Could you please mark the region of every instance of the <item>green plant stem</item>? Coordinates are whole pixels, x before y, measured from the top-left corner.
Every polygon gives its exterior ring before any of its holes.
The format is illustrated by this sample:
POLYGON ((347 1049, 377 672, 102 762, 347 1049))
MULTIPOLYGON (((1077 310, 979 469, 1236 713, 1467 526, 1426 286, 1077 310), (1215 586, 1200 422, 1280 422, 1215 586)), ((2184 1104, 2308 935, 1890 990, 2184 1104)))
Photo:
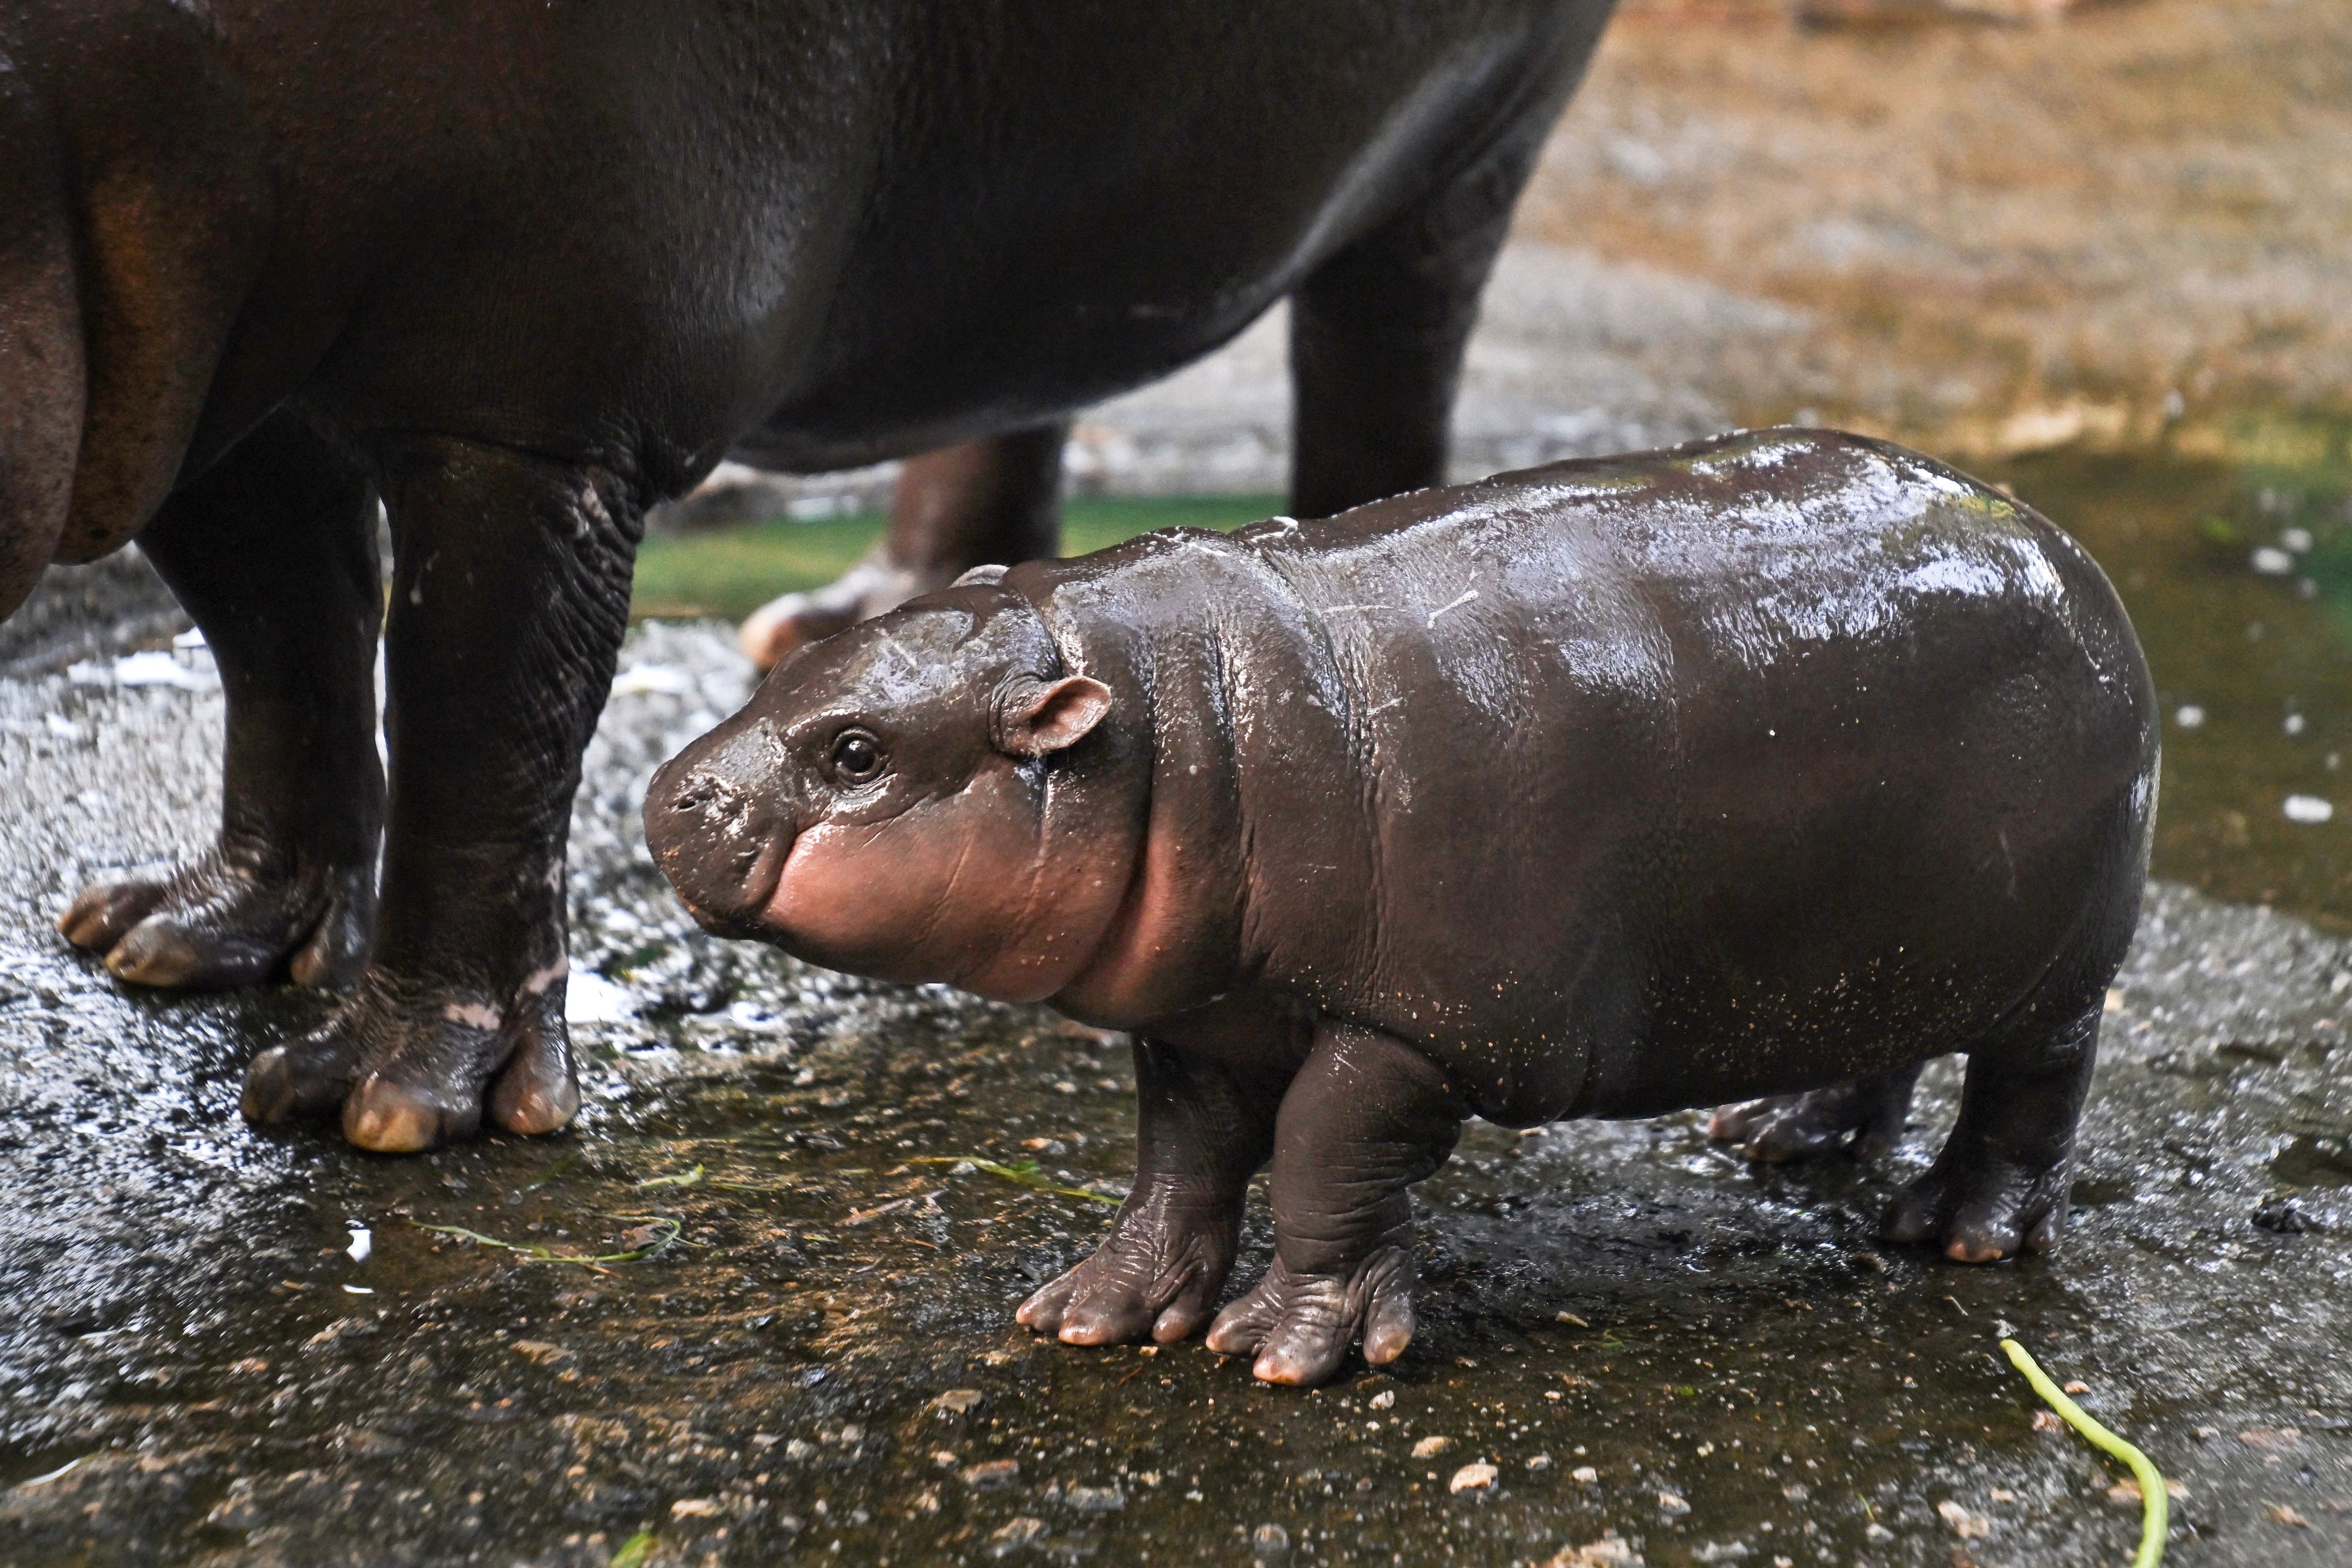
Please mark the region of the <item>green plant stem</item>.
POLYGON ((2035 1392, 2091 1444, 2128 1465, 2138 1483, 2143 1499, 2143 1530, 2133 1568, 2157 1568, 2163 1557, 2168 1531, 2168 1490, 2163 1476, 2145 1453, 2091 1417, 2045 1374, 2027 1351, 2013 1338, 2002 1338, 1998 1342, 2012 1364, 2024 1375, 2035 1392))

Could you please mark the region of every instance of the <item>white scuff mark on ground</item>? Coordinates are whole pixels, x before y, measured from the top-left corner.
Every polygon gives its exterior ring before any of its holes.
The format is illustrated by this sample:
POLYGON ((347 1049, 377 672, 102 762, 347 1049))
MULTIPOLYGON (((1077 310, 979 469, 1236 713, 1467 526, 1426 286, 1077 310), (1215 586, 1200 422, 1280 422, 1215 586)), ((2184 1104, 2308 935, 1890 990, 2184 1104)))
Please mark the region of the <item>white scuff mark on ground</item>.
POLYGON ((570 977, 566 992, 564 1012, 567 1024, 609 1024, 627 1021, 636 1016, 636 1002, 629 991, 592 970, 583 970, 570 977))
POLYGON ((2314 825, 2326 822, 2332 819, 2334 809, 2332 802, 2323 798, 2300 794, 2290 794, 2283 801, 2283 812, 2289 821, 2300 824, 2314 825))
POLYGON ((68 678, 77 685, 131 687, 158 685, 193 693, 210 693, 220 689, 219 674, 207 664, 184 664, 172 653, 150 649, 120 657, 108 664, 92 661, 79 662, 68 666, 68 678))
POLYGON ((697 680, 691 673, 677 665, 643 662, 622 671, 612 683, 611 695, 614 697, 641 695, 686 695, 697 691, 697 680))

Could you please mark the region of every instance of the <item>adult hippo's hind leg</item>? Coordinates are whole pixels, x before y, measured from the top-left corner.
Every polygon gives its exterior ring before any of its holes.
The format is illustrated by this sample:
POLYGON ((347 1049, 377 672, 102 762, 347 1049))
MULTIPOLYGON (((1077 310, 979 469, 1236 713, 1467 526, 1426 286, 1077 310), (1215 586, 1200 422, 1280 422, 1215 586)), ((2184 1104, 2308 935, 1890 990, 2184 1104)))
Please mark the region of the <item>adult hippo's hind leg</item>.
POLYGON ((1292 507, 1300 517, 1322 517, 1404 492, 1444 483, 1450 421, 1462 361, 1478 314, 1480 296, 1507 231, 1512 211, 1552 117, 1546 109, 1472 166, 1399 216, 1321 264, 1292 294, 1290 346, 1294 402, 1292 507))
POLYGON ((2060 1012, 2054 1022, 2037 1011, 1997 1039, 1971 1050, 1957 1124, 1934 1164, 1891 1207, 1884 1229, 1890 1241, 1936 1243, 1954 1260, 1982 1263, 2011 1256, 2021 1249, 2046 1252, 2055 1246, 2067 1218, 2074 1135, 2094 1070, 2104 997, 2098 993, 2086 1006, 2060 1012))
POLYGON ((393 768, 381 913, 375 946, 352 1002, 320 1030, 258 1056, 247 1073, 243 1108, 257 1124, 340 1112, 346 1137, 370 1149, 410 1152, 476 1132, 485 1117, 507 1131, 541 1134, 566 1124, 578 1104, 562 1013, 566 976, 563 848, 582 753, 607 695, 627 614, 638 498, 610 475, 499 446, 446 439, 415 441, 387 455, 383 480, 397 549, 388 640, 387 731, 393 768))
POLYGON ((895 489, 886 535, 845 575, 822 590, 782 595, 746 618, 739 634, 743 652, 762 672, 801 645, 894 608, 909 599, 944 588, 973 566, 1018 562, 1055 555, 1059 549, 1062 455, 1070 426, 1057 423, 988 436, 908 459, 895 489))
POLYGON ((1213 1352, 1253 1355, 1255 1376, 1274 1383, 1312 1386, 1334 1375, 1360 1333, 1367 1361, 1382 1365, 1402 1354, 1414 1334, 1412 1185, 1435 1172, 1450 1155, 1469 1110, 1435 1065, 1403 1042, 1380 1032, 1326 1022, 1312 1051, 1283 1098, 1276 1128, 1271 1190, 1276 1260, 1255 1287, 1221 1312, 1206 1341, 1213 1352))
POLYGON ((1249 1182, 1271 1152, 1283 1078, 1258 1079, 1146 1039, 1134 1046, 1138 1091, 1138 1152, 1135 1181, 1107 1238, 1091 1257, 1029 1297, 1015 1314, 1022 1324, 1074 1344, 1095 1345, 1150 1337, 1163 1343, 1185 1339, 1206 1324, 1234 1260, 1242 1210, 1249 1182))
POLYGON ((199 481, 173 498, 141 535, 142 547, 203 632, 221 672, 227 708, 221 827, 213 847, 167 873, 89 886, 60 916, 59 929, 73 945, 100 954, 121 979, 158 988, 220 988, 259 983, 284 975, 308 986, 345 987, 359 975, 371 940, 384 788, 375 746, 373 667, 383 609, 372 487, 347 459, 294 417, 280 413, 254 431, 199 481))
POLYGON ((1876 1159, 1890 1152, 1900 1140, 1922 1063, 1913 1063, 1811 1092, 1770 1097, 1719 1108, 1709 1117, 1708 1137, 1737 1145, 1748 1158, 1766 1164, 1787 1163, 1816 1157, 1842 1147, 1856 1159, 1876 1159))

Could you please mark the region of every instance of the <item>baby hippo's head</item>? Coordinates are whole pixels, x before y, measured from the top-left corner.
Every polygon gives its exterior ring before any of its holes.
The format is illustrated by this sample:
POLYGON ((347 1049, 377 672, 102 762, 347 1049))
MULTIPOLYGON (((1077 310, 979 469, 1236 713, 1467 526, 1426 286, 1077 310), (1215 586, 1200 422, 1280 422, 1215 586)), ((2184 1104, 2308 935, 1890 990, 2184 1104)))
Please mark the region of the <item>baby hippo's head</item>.
POLYGON ((1029 601, 989 581, 958 586, 800 649, 776 666, 745 707, 659 768, 649 786, 644 815, 646 840, 659 865, 698 921, 719 934, 762 938, 820 965, 886 979, 949 981, 1003 1000, 1034 1000, 1054 994, 1085 966, 1115 914, 1133 853, 1120 812, 1100 810, 1114 781, 1113 694, 1099 681, 1070 673, 1029 601))

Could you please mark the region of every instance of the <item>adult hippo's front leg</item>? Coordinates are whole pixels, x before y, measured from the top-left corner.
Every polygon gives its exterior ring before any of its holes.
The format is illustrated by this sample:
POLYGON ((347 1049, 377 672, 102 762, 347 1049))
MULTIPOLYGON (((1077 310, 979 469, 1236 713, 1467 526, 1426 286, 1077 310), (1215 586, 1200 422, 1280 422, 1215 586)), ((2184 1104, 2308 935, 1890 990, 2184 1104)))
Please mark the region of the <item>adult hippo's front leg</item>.
POLYGON ((1084 1346, 1151 1338, 1163 1343, 1188 1338, 1207 1323, 1234 1261, 1242 1210, 1250 1180, 1274 1148, 1276 1113, 1282 1102, 1283 1075, 1253 1076, 1145 1038, 1135 1046, 1138 1094, 1138 1152, 1135 1181, 1108 1236, 1091 1257, 1029 1297, 1015 1314, 1023 1325, 1084 1346))
POLYGON ((1213 1352, 1255 1356, 1254 1375, 1272 1383, 1313 1385, 1335 1375, 1360 1333, 1367 1361, 1382 1365, 1402 1354, 1414 1334, 1412 1185, 1434 1173, 1450 1155, 1470 1109, 1433 1062, 1392 1035, 1328 1021, 1318 1026, 1315 1049, 1283 1098, 1276 1128, 1271 1189, 1276 1237, 1274 1263, 1255 1288, 1221 1312, 1206 1340, 1213 1352))
POLYGON ((213 988, 260 983, 282 974, 298 983, 341 989, 361 974, 372 936, 384 787, 376 752, 373 668, 384 605, 375 540, 375 492, 348 459, 291 413, 281 412, 248 434, 204 476, 171 500, 140 537, 142 549, 205 637, 220 669, 226 707, 221 824, 214 846, 170 870, 88 886, 59 916, 59 931, 125 981, 163 988, 213 988))
POLYGON ((352 1002, 321 1030, 257 1057, 247 1077, 243 1110, 257 1124, 341 1111, 344 1134, 357 1145, 387 1152, 416 1151, 476 1132, 485 1117, 508 1131, 544 1134, 566 1124, 578 1105, 563 1014, 566 967, 563 846, 581 757, 608 691, 625 622, 639 515, 636 497, 609 472, 485 444, 431 438, 403 446, 383 464, 383 486, 395 532, 395 572, 387 632, 390 801, 377 941, 352 1002))

